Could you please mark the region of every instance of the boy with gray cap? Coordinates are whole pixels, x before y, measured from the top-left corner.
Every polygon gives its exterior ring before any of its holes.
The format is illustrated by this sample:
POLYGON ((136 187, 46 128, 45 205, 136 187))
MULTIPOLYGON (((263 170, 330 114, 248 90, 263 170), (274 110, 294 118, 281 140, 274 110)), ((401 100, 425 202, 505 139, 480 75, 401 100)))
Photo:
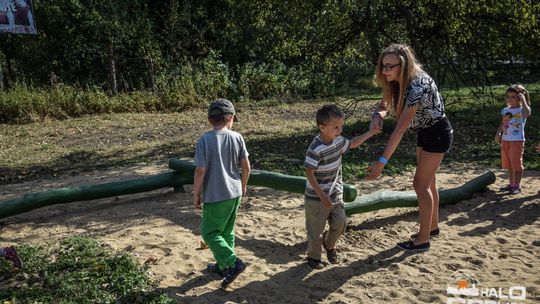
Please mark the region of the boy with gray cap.
POLYGON ((244 271, 247 266, 242 260, 235 255, 234 227, 237 211, 242 195, 246 194, 247 186, 250 170, 249 156, 242 134, 231 130, 234 121, 237 121, 233 104, 228 99, 217 99, 210 104, 208 111, 208 119, 214 129, 204 133, 197 142, 194 162, 196 166, 194 177, 194 208, 202 210, 201 235, 213 253, 216 263, 208 264, 208 270, 223 277, 221 287, 225 288, 234 281, 239 274, 244 271))

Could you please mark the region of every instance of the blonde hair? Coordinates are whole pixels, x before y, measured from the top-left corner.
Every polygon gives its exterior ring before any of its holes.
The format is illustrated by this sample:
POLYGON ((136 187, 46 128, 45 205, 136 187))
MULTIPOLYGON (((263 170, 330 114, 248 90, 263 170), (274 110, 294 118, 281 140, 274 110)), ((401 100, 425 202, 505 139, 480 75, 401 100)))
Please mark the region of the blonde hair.
POLYGON ((374 81, 375 84, 383 89, 383 98, 384 108, 392 111, 399 119, 404 107, 404 96, 405 90, 410 83, 422 70, 422 65, 418 62, 412 49, 407 44, 392 44, 382 51, 378 59, 374 81), (395 54, 399 59, 401 68, 398 81, 387 81, 383 73, 383 58, 389 54, 395 54), (390 109, 388 106, 388 101, 390 101, 390 109))
POLYGON ((510 86, 509 86, 505 92, 505 93, 512 92, 516 93, 517 94, 521 93, 525 96, 527 103, 530 107, 531 103, 530 102, 530 97, 528 93, 528 92, 523 85, 519 84, 514 84, 510 86))

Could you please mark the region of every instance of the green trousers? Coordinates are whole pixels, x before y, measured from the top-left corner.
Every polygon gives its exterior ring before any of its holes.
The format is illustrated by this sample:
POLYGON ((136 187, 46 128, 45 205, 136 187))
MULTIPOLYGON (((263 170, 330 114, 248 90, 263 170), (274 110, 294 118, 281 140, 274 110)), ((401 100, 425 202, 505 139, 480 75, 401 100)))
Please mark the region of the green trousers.
POLYGON ((203 204, 201 228, 201 233, 204 241, 209 246, 220 269, 221 270, 234 266, 237 258, 234 252, 235 243, 234 234, 234 227, 236 218, 237 210, 241 200, 241 196, 232 199, 214 203, 203 204))

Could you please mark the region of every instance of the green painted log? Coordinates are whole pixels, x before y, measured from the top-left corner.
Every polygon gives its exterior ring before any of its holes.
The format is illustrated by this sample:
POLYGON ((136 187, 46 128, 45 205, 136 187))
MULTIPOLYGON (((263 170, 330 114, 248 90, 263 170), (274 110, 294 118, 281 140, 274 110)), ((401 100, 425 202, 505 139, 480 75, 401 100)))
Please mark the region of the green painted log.
POLYGON ((91 185, 86 185, 56 189, 44 192, 34 193, 30 193, 18 198, 0 202, 0 218, 6 217, 26 212, 35 209, 51 205, 66 203, 77 201, 84 201, 121 195, 149 191, 166 187, 177 187, 188 183, 188 179, 181 174, 174 172, 165 173, 139 178, 121 181, 91 185))
MULTIPOLYGON (((401 207, 416 207, 418 203, 417 197, 415 191, 387 191, 385 190, 366 195, 359 196, 352 202, 345 204, 346 215, 349 215, 388 208, 401 207)), ((463 200, 472 198, 473 194, 482 190, 494 182, 496 178, 494 172, 487 172, 458 187, 449 189, 439 190, 440 205, 453 204, 463 200)))
MULTIPOLYGON (((265 187, 296 193, 303 194, 305 190, 306 181, 305 177, 287 175, 268 171, 258 170, 252 170, 248 181, 248 185, 265 187)), ((182 174, 193 178, 195 166, 192 162, 178 159, 171 159, 169 162, 169 168, 173 169, 182 174)), ((344 193, 343 197, 345 202, 351 202, 357 197, 357 191, 355 187, 344 183, 344 193)), ((192 179, 190 183, 194 183, 192 179)))

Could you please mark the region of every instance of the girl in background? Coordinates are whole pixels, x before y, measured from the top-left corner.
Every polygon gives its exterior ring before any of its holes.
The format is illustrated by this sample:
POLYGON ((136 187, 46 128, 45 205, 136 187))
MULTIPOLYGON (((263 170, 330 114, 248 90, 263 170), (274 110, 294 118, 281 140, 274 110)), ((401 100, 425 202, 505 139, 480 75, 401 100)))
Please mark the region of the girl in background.
POLYGON ((524 168, 523 163, 523 155, 525 144, 525 134, 524 130, 527 119, 530 115, 531 111, 530 104, 530 97, 528 92, 525 87, 519 84, 515 84, 510 86, 506 91, 506 100, 507 106, 501 110, 502 120, 497 130, 495 137, 495 141, 501 145, 501 160, 502 168, 508 170, 509 182, 507 186, 500 189, 501 191, 505 191, 511 194, 519 194, 521 191, 520 183, 523 173, 524 168))

